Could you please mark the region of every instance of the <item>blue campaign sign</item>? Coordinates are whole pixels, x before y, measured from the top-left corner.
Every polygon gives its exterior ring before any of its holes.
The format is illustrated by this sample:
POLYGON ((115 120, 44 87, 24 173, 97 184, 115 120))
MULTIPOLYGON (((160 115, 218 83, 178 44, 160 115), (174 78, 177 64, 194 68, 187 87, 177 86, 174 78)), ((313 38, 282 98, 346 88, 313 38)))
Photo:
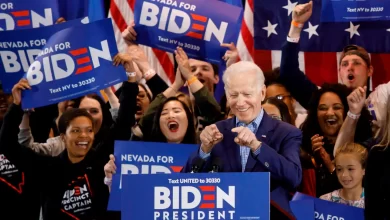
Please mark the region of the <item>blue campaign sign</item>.
MULTIPOLYGON (((308 208, 305 203, 298 203, 301 201, 312 201, 314 204, 314 218, 321 220, 329 220, 327 219, 334 220, 364 220, 364 209, 345 205, 324 200, 316 198, 300 193, 296 193, 290 203, 293 206, 292 209, 293 212, 296 217, 308 215, 307 214, 309 206, 308 208)), ((298 220, 308 220, 313 218, 298 218, 298 220)))
POLYGON ((129 174, 167 174, 180 172, 182 168, 186 163, 190 155, 198 149, 198 145, 180 144, 157 143, 149 142, 140 142, 116 141, 114 154, 116 159, 115 162, 117 168, 116 173, 113 178, 108 207, 109 210, 120 211, 121 209, 121 193, 122 195, 121 185, 123 177, 129 174))
POLYGON ((382 0, 322 0, 321 22, 337 22, 360 21, 388 20, 390 20, 390 1, 382 0))
POLYGON ((33 28, 38 28, 44 26, 48 26, 53 25, 59 17, 58 1, 54 0, 0 0, 0 31, 9 30, 13 30, 33 28))
POLYGON ((123 219, 152 219, 156 220, 173 219, 224 219, 228 220, 239 219, 253 219, 270 220, 270 187, 269 183, 270 179, 268 171, 261 173, 187 173, 164 175, 131 175, 123 177, 122 216, 123 219))
POLYGON ((33 108, 57 103, 63 101, 68 100, 92 93, 127 80, 127 77, 123 66, 114 66, 112 62, 113 57, 118 53, 111 19, 103 19, 89 24, 79 25, 59 31, 52 36, 38 55, 35 61, 31 64, 25 77, 32 88, 31 90, 24 90, 22 94, 22 108, 33 108))
POLYGON ((170 52, 172 52, 179 46, 183 47, 189 57, 204 60, 215 63, 220 63, 226 50, 219 45, 223 43, 237 42, 241 26, 242 16, 243 11, 242 8, 221 1, 199 0, 195 1, 187 0, 162 1, 146 0, 137 0, 135 6, 134 17, 136 25, 135 29, 137 33, 137 43, 170 52))
POLYGON ((2 82, 4 93, 11 93, 12 88, 24 75, 28 71, 29 67, 35 60, 37 56, 46 43, 53 34, 59 31, 76 25, 80 25, 84 23, 88 23, 88 17, 83 19, 78 19, 51 26, 34 29, 27 29, 11 31, 2 32, 0 40, 0 78, 2 82))
POLYGON ((296 200, 294 201, 290 201, 290 207, 294 215, 297 220, 315 220, 314 215, 314 201, 312 200, 296 200))

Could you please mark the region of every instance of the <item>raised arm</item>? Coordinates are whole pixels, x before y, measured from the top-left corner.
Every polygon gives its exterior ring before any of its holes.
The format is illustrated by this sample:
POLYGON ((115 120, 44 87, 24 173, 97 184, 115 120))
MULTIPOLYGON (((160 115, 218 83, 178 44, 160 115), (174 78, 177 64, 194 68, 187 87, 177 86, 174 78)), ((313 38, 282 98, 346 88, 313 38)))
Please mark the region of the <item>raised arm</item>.
POLYGON ((354 142, 354 140, 356 129, 361 112, 365 105, 366 92, 367 88, 368 87, 363 88, 359 87, 353 91, 347 98, 349 109, 349 111, 338 134, 334 148, 333 154, 335 155, 337 151, 337 149, 346 144, 354 142))
POLYGON ((9 108, 4 118, 2 127, 0 133, 0 151, 13 163, 24 170, 28 170, 33 171, 35 167, 40 166, 45 167, 49 161, 48 157, 42 156, 37 154, 30 149, 23 146, 19 144, 18 140, 19 126, 22 120, 23 115, 23 111, 21 107, 21 91, 30 88, 26 79, 21 79, 14 87, 12 91, 14 102, 9 108))
POLYGON ((151 66, 145 53, 141 47, 140 47, 134 42, 137 38, 137 34, 133 27, 135 26, 134 21, 130 21, 130 25, 121 33, 125 41, 128 46, 127 53, 130 54, 139 71, 140 71, 143 78, 144 78, 154 97, 161 93, 165 91, 168 87, 167 83, 161 78, 151 66))
POLYGON ((188 86, 191 93, 194 95, 196 107, 197 107, 199 111, 201 116, 205 117, 208 123, 211 124, 216 122, 221 119, 221 109, 218 103, 208 90, 198 79, 191 71, 187 55, 182 48, 178 47, 175 53, 175 57, 177 61, 179 69, 182 75, 184 80, 186 80, 188 86))
POLYGON ((287 42, 283 45, 282 50, 282 54, 280 68, 280 80, 283 84, 290 92, 295 99, 305 108, 308 109, 308 104, 311 98, 313 92, 317 90, 317 86, 308 79, 307 77, 299 68, 298 56, 299 52, 299 40, 302 29, 304 24, 310 17, 312 13, 312 3, 311 0, 308 4, 297 5, 294 9, 292 16, 292 22, 289 33, 287 38, 287 42))

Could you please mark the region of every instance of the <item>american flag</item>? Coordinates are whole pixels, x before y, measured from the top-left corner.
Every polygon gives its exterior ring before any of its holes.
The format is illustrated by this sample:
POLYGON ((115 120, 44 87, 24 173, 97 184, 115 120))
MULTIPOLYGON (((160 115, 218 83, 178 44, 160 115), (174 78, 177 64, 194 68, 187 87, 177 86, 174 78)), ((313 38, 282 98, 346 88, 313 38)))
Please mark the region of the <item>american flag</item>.
MULTIPOLYGON (((371 81, 373 88, 382 83, 390 81, 390 54, 384 54, 390 52, 390 22, 352 22, 330 23, 320 23, 321 9, 321 0, 313 0, 313 15, 303 28, 300 43, 302 51, 299 55, 300 69, 315 83, 320 86, 324 82, 335 83, 339 82, 338 74, 338 61, 342 48, 349 44, 355 44, 365 47, 370 54, 374 72, 371 81)), ((241 60, 253 61, 260 66, 264 72, 280 65, 281 53, 281 46, 285 42, 290 25, 292 9, 299 3, 309 2, 305 0, 262 0, 245 0, 244 13, 241 30, 237 44, 241 60)), ((120 51, 126 51, 126 45, 123 40, 121 33, 133 18, 135 0, 111 0, 109 15, 113 20, 117 43, 120 51)), ((143 47, 152 66, 168 84, 174 81, 174 63, 172 54, 159 50, 147 47, 143 47)), ((233 0, 223 0, 229 3, 236 2, 233 0)))

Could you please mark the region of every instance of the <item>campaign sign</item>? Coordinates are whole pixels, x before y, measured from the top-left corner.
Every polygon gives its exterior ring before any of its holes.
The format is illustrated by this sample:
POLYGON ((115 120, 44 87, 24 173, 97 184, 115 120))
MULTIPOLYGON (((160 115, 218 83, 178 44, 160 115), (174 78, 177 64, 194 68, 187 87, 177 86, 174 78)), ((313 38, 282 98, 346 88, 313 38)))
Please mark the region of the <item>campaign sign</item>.
POLYGON ((226 50, 220 46, 223 43, 237 42, 238 36, 240 31, 242 18, 242 8, 221 1, 199 0, 194 1, 188 0, 137 0, 135 4, 134 17, 136 26, 134 27, 137 33, 137 43, 170 52, 174 52, 178 46, 182 47, 190 58, 204 59, 210 62, 219 63, 226 50))
POLYGON ((117 168, 116 173, 113 177, 108 208, 109 210, 120 211, 121 207, 122 182, 123 176, 130 174, 167 174, 180 172, 182 168, 186 163, 190 155, 198 149, 198 145, 180 144, 157 143, 149 142, 142 142, 116 141, 114 154, 115 156, 115 163, 117 168))
POLYGON ((58 1, 54 0, 0 0, 0 31, 9 30, 13 30, 34 28, 38 28, 44 26, 49 26, 54 24, 59 17, 58 1))
POLYGON ((255 173, 187 173, 164 175, 131 175, 123 177, 122 212, 123 219, 152 219, 156 220, 173 219, 188 219, 195 220, 224 219, 228 220, 245 219, 255 219, 268 220, 270 217, 270 179, 269 172, 255 173))
POLYGON ((360 21, 388 20, 390 20, 390 1, 384 0, 322 0, 321 22, 337 22, 360 21))
POLYGON ((71 27, 76 25, 80 25, 84 23, 88 23, 88 18, 72 20, 64 23, 51 26, 34 29, 27 29, 11 31, 2 32, 0 40, 0 78, 2 82, 4 93, 10 93, 13 87, 24 75, 28 71, 29 67, 35 60, 37 56, 48 40, 53 34, 63 29, 71 27))
POLYGON ((111 19, 104 19, 92 23, 71 27, 60 31, 54 34, 48 41, 29 68, 25 77, 32 88, 31 90, 24 90, 22 94, 22 108, 33 108, 52 104, 89 94, 122 82, 128 80, 123 66, 114 66, 112 60, 114 56, 118 53, 111 19))
MULTIPOLYGON (((296 193, 290 203, 291 204, 294 215, 299 216, 304 216, 307 212, 309 207, 304 204, 306 203, 300 203, 300 201, 311 201, 314 203, 314 219, 325 220, 364 220, 364 209, 337 203, 332 202, 316 198, 300 193, 296 193)), ((302 220, 308 220, 313 218, 302 218, 302 220)), ((301 220, 299 217, 298 220, 301 220)))

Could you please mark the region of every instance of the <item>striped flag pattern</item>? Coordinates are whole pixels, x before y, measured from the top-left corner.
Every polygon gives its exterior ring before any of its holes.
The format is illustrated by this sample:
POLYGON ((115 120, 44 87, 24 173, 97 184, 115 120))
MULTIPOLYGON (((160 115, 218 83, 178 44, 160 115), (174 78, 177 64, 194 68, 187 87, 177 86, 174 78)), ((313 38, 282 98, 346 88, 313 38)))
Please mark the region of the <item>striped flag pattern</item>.
MULTIPOLYGON (((258 32, 263 29, 255 26, 255 19, 259 19, 260 14, 255 14, 255 4, 267 3, 269 0, 245 0, 245 7, 241 30, 237 44, 240 60, 253 61, 264 71, 280 66, 281 50, 268 50, 255 48, 258 32)), ((320 85, 325 82, 332 83, 340 82, 338 75, 338 61, 341 52, 299 52, 299 58, 300 68, 315 84, 320 85)), ((109 13, 109 17, 112 17, 119 51, 123 52, 127 49, 121 34, 135 15, 133 13, 135 0, 111 0, 109 13)), ((153 48, 142 46, 148 58, 151 65, 162 78, 169 84, 174 81, 174 63, 172 54, 153 48)), ((385 62, 390 60, 390 54, 371 53, 370 55, 374 71, 371 82, 373 88, 380 84, 390 81, 390 62, 385 62)), ((288 0, 278 0, 278 2, 285 2, 285 10, 289 10, 287 6, 297 4, 288 0)), ((273 44, 271 38, 269 44, 273 44)), ((303 31, 302 35, 308 34, 303 31)))

